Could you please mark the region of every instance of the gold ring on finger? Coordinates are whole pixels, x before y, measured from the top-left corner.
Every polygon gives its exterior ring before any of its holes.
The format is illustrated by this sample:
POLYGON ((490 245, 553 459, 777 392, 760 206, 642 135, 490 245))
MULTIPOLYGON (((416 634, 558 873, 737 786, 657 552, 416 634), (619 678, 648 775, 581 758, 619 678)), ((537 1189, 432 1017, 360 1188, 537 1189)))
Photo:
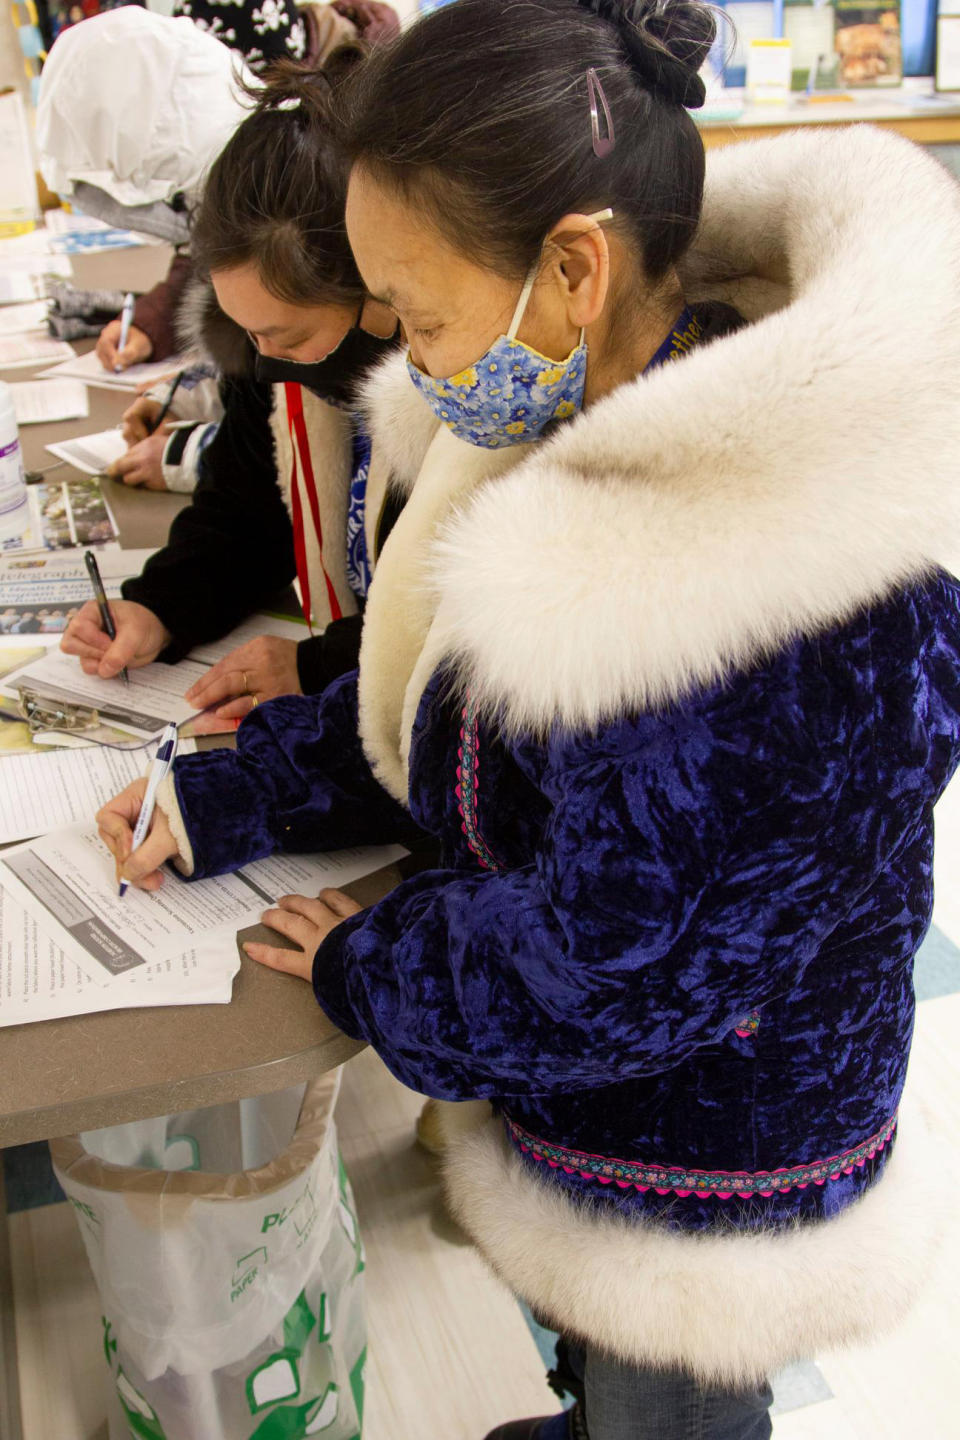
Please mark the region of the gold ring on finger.
POLYGON ((243 686, 243 693, 249 694, 249 685, 247 672, 245 670, 242 672, 243 686))
POLYGON ((250 697, 252 701, 252 708, 256 708, 259 703, 258 697, 254 694, 250 693, 250 697))

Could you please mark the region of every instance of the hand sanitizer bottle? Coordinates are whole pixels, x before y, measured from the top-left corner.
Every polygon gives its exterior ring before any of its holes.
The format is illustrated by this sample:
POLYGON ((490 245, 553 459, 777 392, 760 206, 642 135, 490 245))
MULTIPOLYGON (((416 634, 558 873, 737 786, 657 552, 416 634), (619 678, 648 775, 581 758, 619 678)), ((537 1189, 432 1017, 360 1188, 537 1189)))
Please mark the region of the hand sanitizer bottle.
POLYGON ((25 482, 22 455, 12 395, 7 384, 0 381, 0 550, 6 542, 19 539, 27 529, 29 521, 28 492, 25 482))

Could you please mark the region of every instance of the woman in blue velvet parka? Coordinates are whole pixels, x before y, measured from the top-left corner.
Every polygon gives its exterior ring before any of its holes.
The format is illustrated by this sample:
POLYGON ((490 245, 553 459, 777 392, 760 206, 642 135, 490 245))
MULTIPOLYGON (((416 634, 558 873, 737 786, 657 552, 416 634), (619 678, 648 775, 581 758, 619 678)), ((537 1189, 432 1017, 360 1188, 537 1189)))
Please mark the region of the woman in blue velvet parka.
MULTIPOLYGON (((702 211, 693 161, 697 6, 603 6, 603 17, 565 0, 463 0, 422 20, 363 80, 375 128, 355 119, 348 230, 366 285, 398 308, 411 348, 369 384, 369 421, 408 497, 370 588, 360 668, 321 695, 265 703, 240 727, 237 749, 179 759, 150 840, 128 857, 141 784, 101 812, 101 830, 133 878, 151 888, 167 855, 198 877, 271 853, 434 835, 441 859, 367 911, 338 895, 287 901, 266 917, 306 953, 251 947, 255 958, 310 974, 319 1004, 346 1033, 371 1043, 402 1082, 449 1105, 445 1165, 451 1206, 502 1279, 573 1342, 586 1376, 586 1426, 592 1438, 769 1435, 767 1376, 790 1360, 889 1327, 907 1308, 933 1256, 942 1186, 918 1117, 899 1118, 914 1016, 912 964, 932 909, 933 807, 960 759, 960 589, 945 568, 959 553, 960 204, 953 180, 915 147, 865 128, 733 146, 709 157, 702 211), (531 263, 538 282, 519 328, 514 392, 493 394, 477 357, 498 365, 507 320, 531 263), (453 79, 489 63, 495 30, 498 80, 453 94, 453 79), (614 1414, 610 1366, 636 1397, 630 1429, 614 1414), (651 1418, 668 1382, 686 1388, 669 1421, 651 1418), (553 383, 564 397, 545 436, 537 427, 553 383), (546 369, 518 400, 531 352, 546 369), (527 146, 505 144, 516 125, 529 127, 527 146)), ((502 1434, 553 1436, 541 1421, 502 1434)))

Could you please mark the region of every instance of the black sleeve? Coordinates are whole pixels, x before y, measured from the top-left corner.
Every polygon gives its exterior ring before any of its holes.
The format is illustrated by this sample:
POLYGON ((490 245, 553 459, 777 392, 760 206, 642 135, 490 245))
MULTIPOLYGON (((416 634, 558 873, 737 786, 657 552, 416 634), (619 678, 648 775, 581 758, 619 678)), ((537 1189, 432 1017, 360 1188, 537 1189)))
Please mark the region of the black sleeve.
POLYGON ((202 454, 199 480, 191 503, 174 519, 166 546, 148 561, 141 575, 123 583, 123 597, 148 607, 162 620, 175 639, 161 658, 175 660, 193 645, 222 637, 250 613, 272 601, 295 577, 292 526, 278 486, 271 428, 272 386, 250 380, 226 379, 222 386, 225 414, 216 435, 202 454))
POLYGON ((300 642, 297 651, 297 666, 300 685, 304 694, 321 694, 335 678, 358 668, 363 619, 361 613, 332 621, 322 633, 300 642))

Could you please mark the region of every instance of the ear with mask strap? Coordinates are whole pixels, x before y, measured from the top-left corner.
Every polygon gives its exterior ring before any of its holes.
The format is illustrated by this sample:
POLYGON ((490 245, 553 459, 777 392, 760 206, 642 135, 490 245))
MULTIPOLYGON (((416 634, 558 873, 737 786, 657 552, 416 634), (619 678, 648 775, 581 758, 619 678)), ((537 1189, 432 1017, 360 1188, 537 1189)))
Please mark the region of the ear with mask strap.
MULTIPOLYGON (((509 327, 506 333, 506 339, 511 340, 515 339, 524 315, 535 283, 539 273, 540 261, 539 256, 528 273, 523 286, 509 327)), ((587 219, 597 225, 613 218, 613 210, 608 208, 601 211, 588 215, 587 219)), ((581 330, 580 343, 583 343, 583 331, 581 330)))

